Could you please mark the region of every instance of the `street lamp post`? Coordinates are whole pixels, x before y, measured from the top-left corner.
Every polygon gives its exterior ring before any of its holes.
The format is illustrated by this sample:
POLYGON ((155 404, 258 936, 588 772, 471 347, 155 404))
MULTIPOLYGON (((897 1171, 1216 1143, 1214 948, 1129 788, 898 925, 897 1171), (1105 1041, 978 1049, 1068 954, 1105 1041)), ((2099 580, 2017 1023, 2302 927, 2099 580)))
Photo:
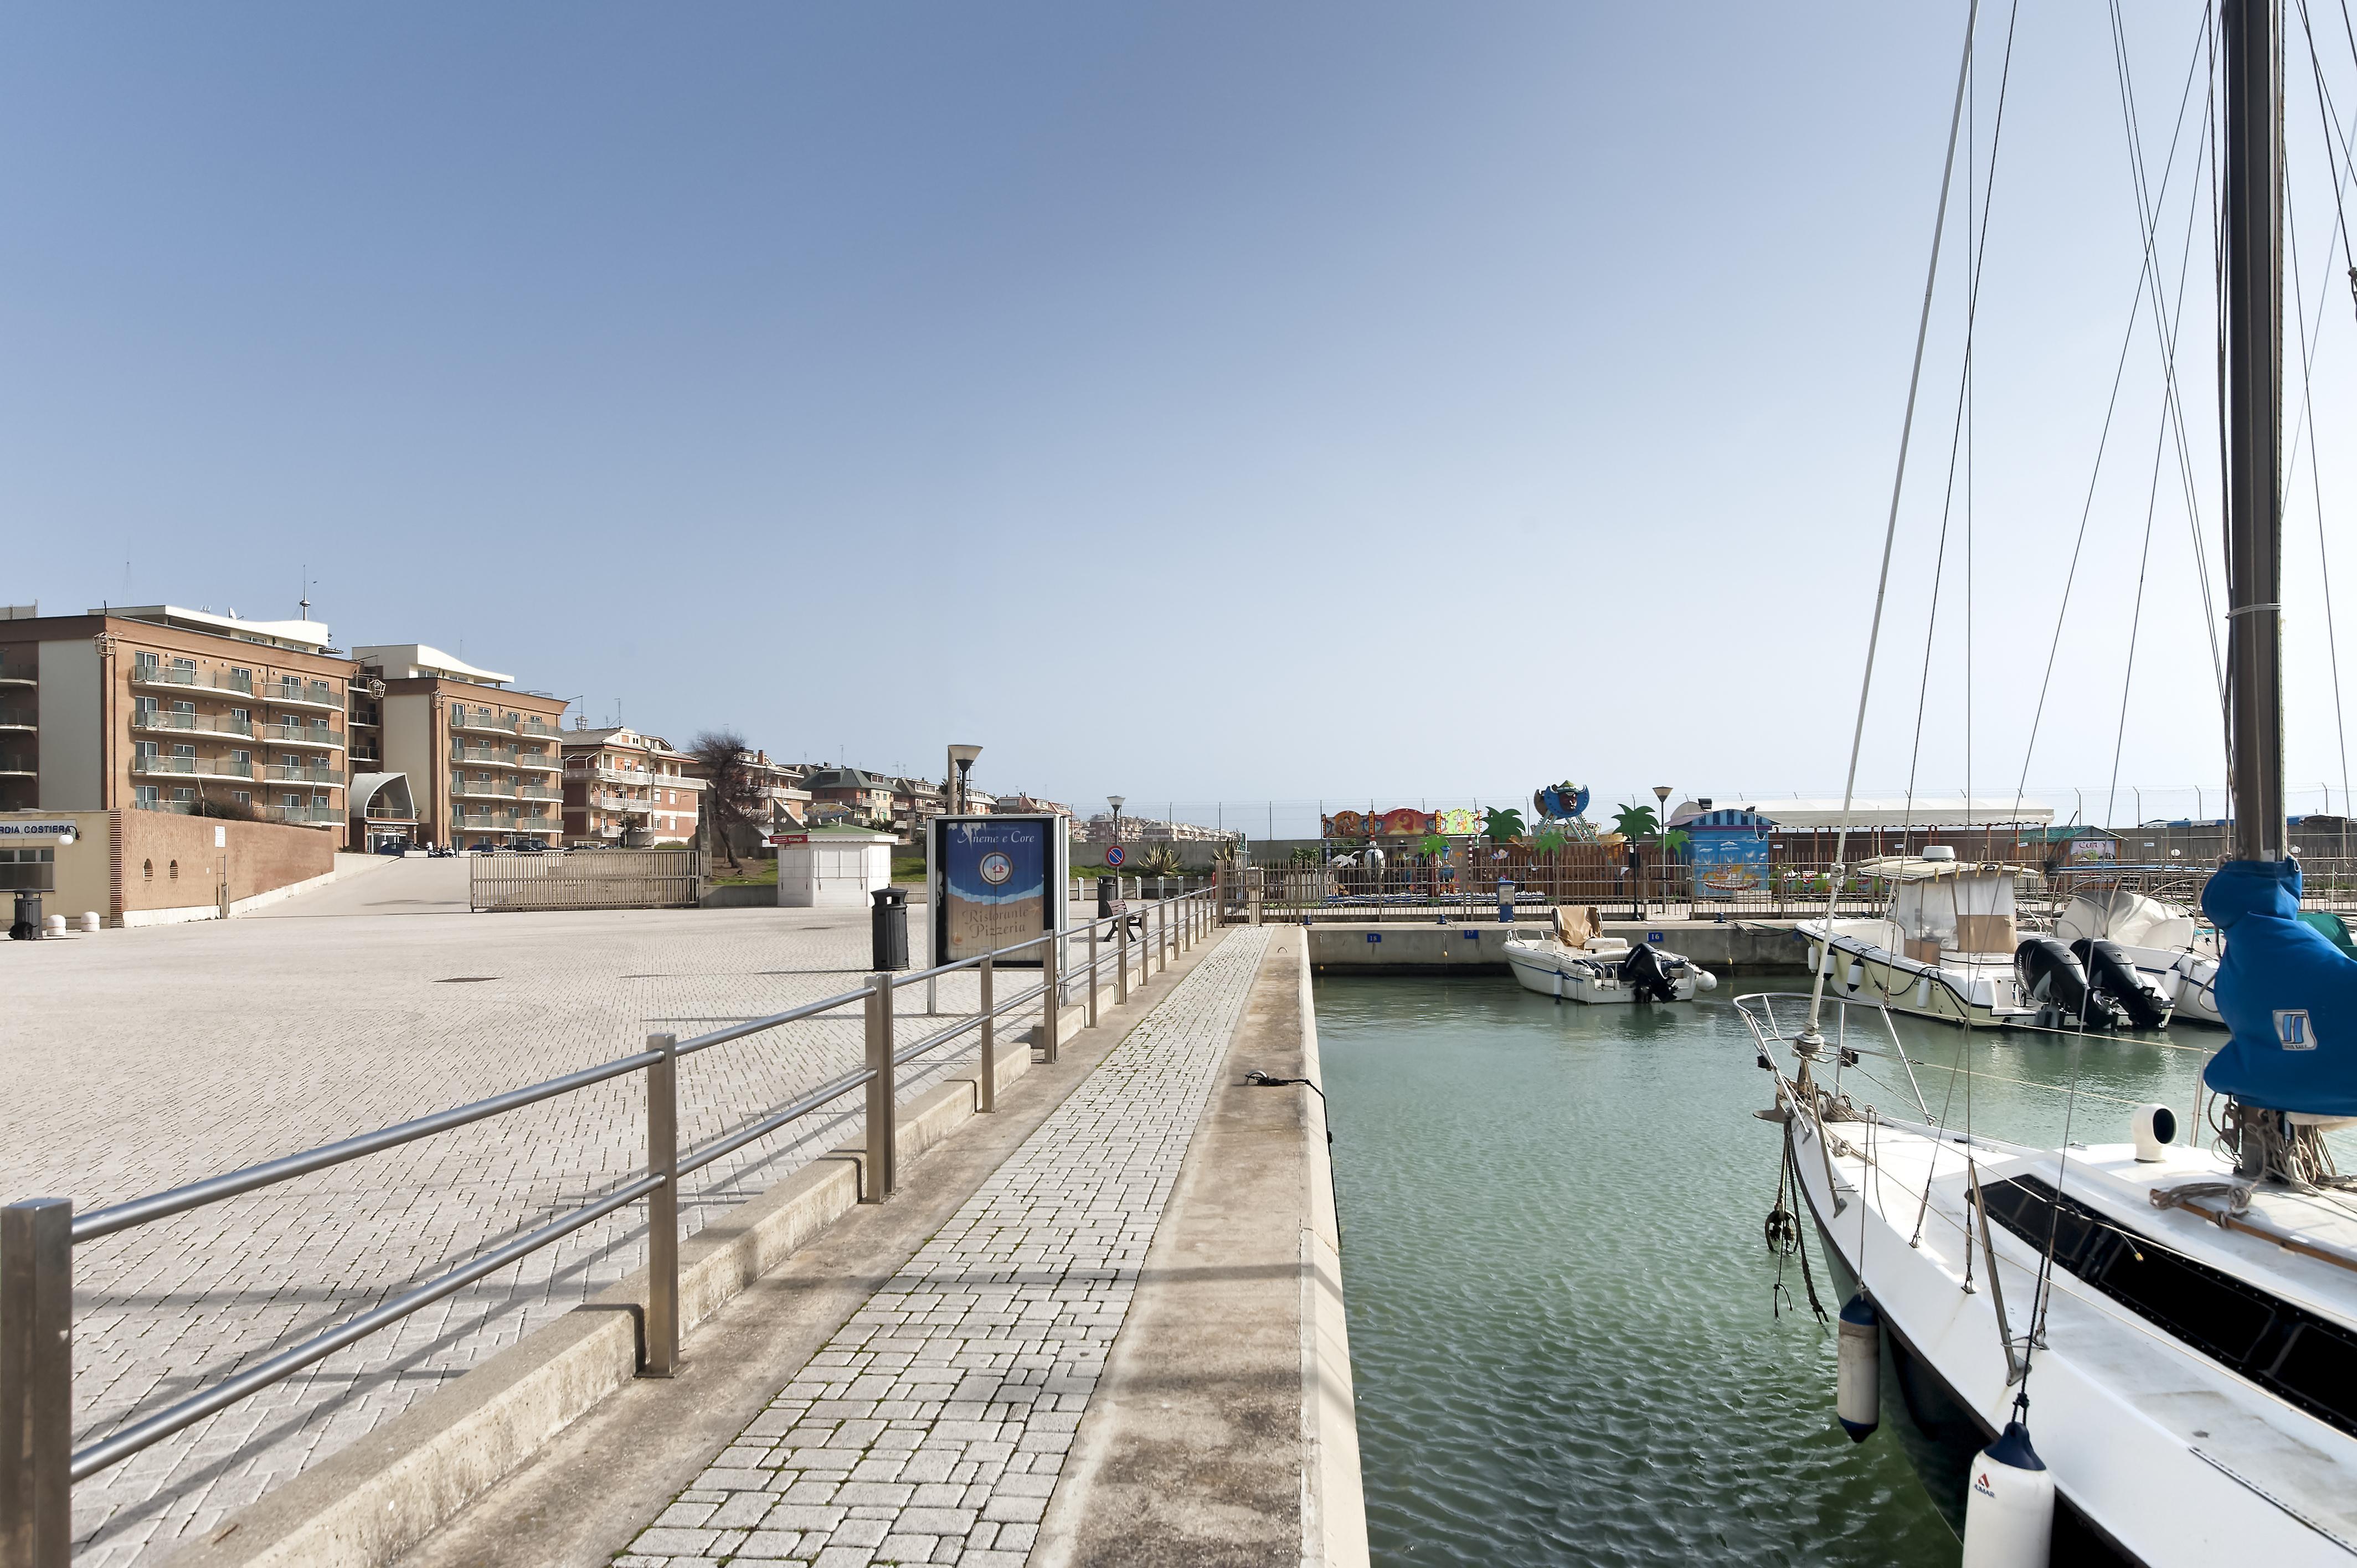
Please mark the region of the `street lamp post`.
MULTIPOLYGON (((1659 812, 1657 819, 1657 837, 1666 847, 1666 836, 1667 825, 1666 815, 1667 802, 1673 793, 1673 786, 1656 786, 1652 789, 1657 799, 1659 812)), ((1639 918, 1644 918, 1641 902, 1639 918)))
POLYGON ((967 790, 967 778, 973 764, 984 748, 978 745, 953 745, 948 746, 947 753, 951 768, 950 782, 952 793, 951 815, 963 815, 967 790))

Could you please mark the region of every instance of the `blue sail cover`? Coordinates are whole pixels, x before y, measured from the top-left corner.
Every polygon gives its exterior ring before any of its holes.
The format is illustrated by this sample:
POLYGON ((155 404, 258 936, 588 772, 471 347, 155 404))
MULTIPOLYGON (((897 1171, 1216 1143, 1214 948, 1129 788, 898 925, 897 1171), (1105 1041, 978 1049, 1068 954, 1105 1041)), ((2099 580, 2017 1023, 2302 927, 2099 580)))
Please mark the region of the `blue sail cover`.
POLYGON ((2203 1078, 2210 1090, 2260 1107, 2322 1115, 2357 1115, 2357 964, 2298 916, 2300 876, 2296 860, 2277 862, 2228 861, 2212 875, 2202 896, 2202 910, 2225 936, 2225 950, 2215 979, 2215 1000, 2233 1038, 2206 1066, 2203 1078))

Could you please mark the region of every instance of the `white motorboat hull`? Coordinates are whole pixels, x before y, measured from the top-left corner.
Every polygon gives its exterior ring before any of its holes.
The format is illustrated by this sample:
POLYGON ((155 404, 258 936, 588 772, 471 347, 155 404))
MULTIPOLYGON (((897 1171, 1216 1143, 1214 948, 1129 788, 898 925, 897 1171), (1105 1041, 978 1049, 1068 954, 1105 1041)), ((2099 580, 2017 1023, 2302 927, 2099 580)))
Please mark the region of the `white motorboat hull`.
POLYGON ((1824 922, 1803 922, 1798 929, 1809 948, 1812 963, 1827 975, 1828 994, 1876 1003, 1896 1012, 1977 1029, 2034 1025, 2038 1009, 2023 997, 2009 959, 1995 958, 1939 965, 1910 959, 1882 946, 1835 930, 1829 959, 1824 922))
MULTIPOLYGON (((1524 989, 1553 997, 1589 1004, 1629 1004, 1638 1000, 1637 987, 1620 979, 1620 961, 1628 955, 1625 948, 1609 955, 1569 948, 1555 940, 1515 939, 1503 944, 1504 954, 1517 981, 1524 989)), ((1680 955, 1663 952, 1661 958, 1682 964, 1684 972, 1671 977, 1671 1001, 1690 1002, 1699 991, 1716 988, 1716 977, 1680 955)))

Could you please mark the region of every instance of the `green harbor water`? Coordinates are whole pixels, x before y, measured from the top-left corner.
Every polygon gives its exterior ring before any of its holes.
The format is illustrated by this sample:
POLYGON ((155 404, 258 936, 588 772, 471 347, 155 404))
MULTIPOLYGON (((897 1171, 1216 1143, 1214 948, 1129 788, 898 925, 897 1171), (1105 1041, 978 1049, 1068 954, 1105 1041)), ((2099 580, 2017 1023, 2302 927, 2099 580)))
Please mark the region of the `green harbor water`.
MULTIPOLYGON (((1674 1563, 1954 1564, 1960 1552, 1889 1430, 1854 1445, 1834 1421, 1834 1337, 1813 1319, 1797 1262, 1784 1268, 1792 1306, 1770 1314, 1777 1268, 1761 1238, 1776 1184, 1779 1130, 1751 1114, 1770 1098, 1732 996, 1806 985, 1801 973, 1728 984, 1692 1005, 1582 1007, 1523 992, 1511 979, 1318 978, 1315 994, 1343 1232, 1343 1262, 1370 1532, 1377 1563, 1519 1565, 1674 1563)), ((2079 1142, 2126 1142, 2129 1101, 2163 1100, 2187 1119, 2201 1051, 2129 1038, 2086 1045, 1907 1024, 1900 1030, 1933 1111, 1940 1111, 1959 1051, 1971 1069, 1978 1130, 2047 1144, 2061 1138, 2074 1057, 2082 1090, 2069 1135, 2079 1142)), ((1872 1061, 1886 1083, 1845 1081, 1857 1100, 1912 1109, 1903 1077, 1872 1061)), ((2175 1046, 2207 1048, 2223 1036, 2179 1027, 2175 1046)), ((1840 1307, 1818 1259, 1816 1283, 1828 1312, 1840 1307)), ((1950 1119, 1964 1122, 1961 1079, 1950 1119)))

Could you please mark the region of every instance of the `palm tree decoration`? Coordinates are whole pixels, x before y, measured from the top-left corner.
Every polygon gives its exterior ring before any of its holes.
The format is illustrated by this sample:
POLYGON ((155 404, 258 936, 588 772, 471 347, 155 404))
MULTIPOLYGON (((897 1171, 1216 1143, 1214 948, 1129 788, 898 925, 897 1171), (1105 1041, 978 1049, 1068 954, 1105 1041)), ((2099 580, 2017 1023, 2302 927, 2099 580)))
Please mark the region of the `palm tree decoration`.
POLYGON ((1541 833, 1535 842, 1535 847, 1542 853, 1552 854, 1560 850, 1567 841, 1560 831, 1551 828, 1541 833))
POLYGON ((1437 834, 1426 834, 1419 842, 1419 851, 1425 854, 1437 857, 1446 854, 1448 847, 1447 839, 1437 834))
POLYGON ((1653 807, 1641 805, 1623 805, 1615 813, 1614 831, 1632 841, 1653 838, 1660 830, 1657 816, 1653 807))
POLYGON ((1487 810, 1484 834, 1494 843, 1506 843, 1519 840, 1523 834, 1524 825, 1521 812, 1514 808, 1487 810))

